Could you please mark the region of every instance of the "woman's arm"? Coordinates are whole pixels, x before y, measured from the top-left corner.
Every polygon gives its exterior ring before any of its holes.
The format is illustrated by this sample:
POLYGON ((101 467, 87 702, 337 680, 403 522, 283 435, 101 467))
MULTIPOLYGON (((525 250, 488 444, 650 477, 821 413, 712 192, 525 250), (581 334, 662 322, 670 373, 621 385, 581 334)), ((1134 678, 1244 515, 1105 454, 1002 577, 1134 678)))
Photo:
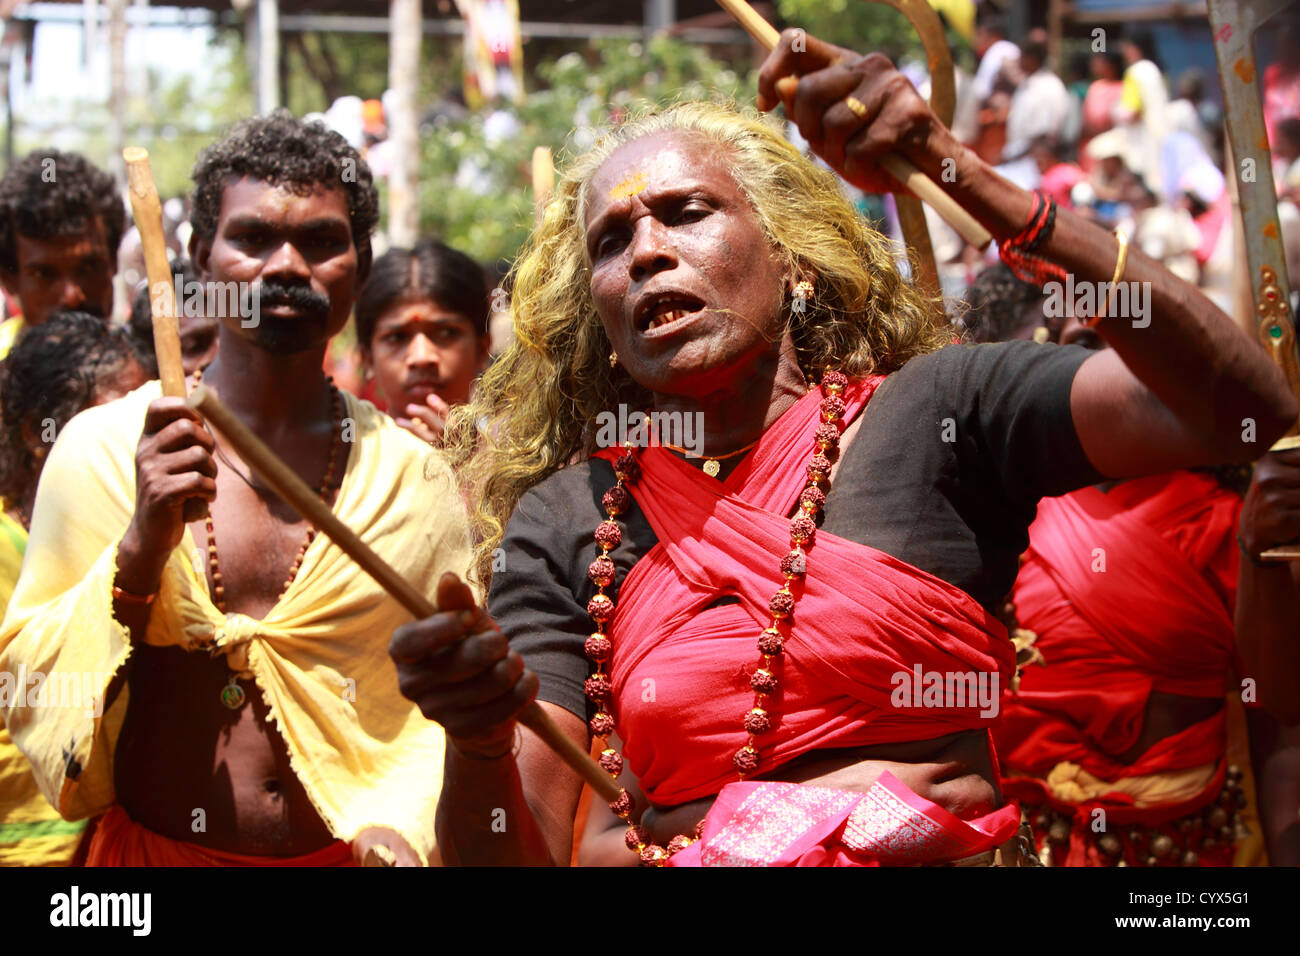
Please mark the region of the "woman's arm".
MULTIPOLYGON (((639 863, 638 855, 628 848, 625 837, 629 823, 619 818, 599 797, 593 797, 582 833, 578 835, 577 866, 633 866, 639 863)), ((648 803, 633 772, 626 765, 617 781, 634 799, 633 821, 640 823, 648 803)), ((622 753, 624 743, 616 733, 609 737, 609 746, 622 753)), ((666 845, 671 835, 658 841, 666 845)))
MULTIPOLYGON (((449 735, 437 824, 439 848, 445 865, 569 865, 574 821, 582 785, 580 778, 529 729, 518 726, 518 755, 512 747, 496 758, 460 751, 449 735)), ((585 748, 587 737, 585 724, 571 713, 544 702, 540 705, 565 733, 585 748)))
MULTIPOLYGON (((568 865, 574 817, 582 782, 538 737, 515 722, 521 710, 536 697, 538 682, 485 611, 476 608, 472 592, 450 572, 439 581, 437 595, 438 615, 402 626, 394 634, 388 651, 396 664, 401 694, 418 704, 424 716, 441 724, 447 736, 443 787, 437 815, 438 845, 443 862, 449 865, 568 865)), ((586 749, 587 731, 584 721, 554 706, 542 703, 562 731, 586 749)))
MULTIPOLYGON (((1207 464, 1249 461, 1260 455, 1295 422, 1299 410, 1283 376, 1263 351, 1201 293, 1131 247, 1123 279, 1133 292, 1126 315, 1112 315, 1096 327, 1113 349, 1090 358, 1077 372, 1070 403, 1080 442, 1097 470, 1111 477, 1128 477, 1207 464)), ((953 137, 889 61, 879 54, 863 56, 788 30, 759 72, 760 109, 781 103, 817 153, 854 185, 879 192, 899 187, 877 162, 887 152, 902 155, 949 193, 1001 241, 1015 236, 1025 227, 1032 209, 1032 195, 1008 182, 953 137), (801 76, 796 91, 782 99, 775 86, 778 79, 793 74, 801 76), (860 108, 851 110, 845 98, 854 96, 860 108), (795 37, 801 37, 801 53, 792 50, 795 37)), ((1053 231, 1037 252, 1069 273, 1076 293, 1090 285, 1093 303, 1113 276, 1119 247, 1114 235, 1065 210, 1058 210, 1053 231)))

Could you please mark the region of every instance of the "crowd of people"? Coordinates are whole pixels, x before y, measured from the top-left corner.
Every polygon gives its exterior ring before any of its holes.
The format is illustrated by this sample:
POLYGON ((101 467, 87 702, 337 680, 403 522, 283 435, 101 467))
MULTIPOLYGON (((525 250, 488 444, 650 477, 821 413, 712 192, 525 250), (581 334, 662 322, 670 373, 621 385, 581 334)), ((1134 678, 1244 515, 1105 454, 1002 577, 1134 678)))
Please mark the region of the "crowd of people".
MULTIPOLYGON (((1163 72, 1152 32, 1095 30, 1085 53, 1060 57, 1060 72, 1051 69, 1047 31, 1036 29, 1012 42, 1001 16, 984 7, 976 25, 973 47, 979 63, 973 76, 959 69, 953 131, 1001 174, 1025 189, 1042 189, 1065 207, 1108 228, 1121 228, 1142 251, 1203 290, 1220 308, 1233 313, 1233 222, 1234 184, 1221 107, 1208 93, 1211 80, 1197 67, 1173 75, 1163 72)), ((1292 16, 1277 24, 1272 61, 1261 73, 1262 103, 1292 288, 1300 281, 1300 140, 1300 29, 1292 16)), ((936 216, 929 220, 946 292, 958 298, 988 260, 982 259, 936 216)), ((925 83, 924 70, 916 68, 914 79, 925 83)), ((1253 183, 1254 174, 1237 179, 1253 183)))
MULTIPOLYGON (((431 239, 373 256, 379 200, 367 162, 337 133, 283 111, 242 122, 198 156, 177 289, 253 288, 232 310, 177 305, 185 377, 215 394, 438 612, 419 621, 275 494, 182 397, 162 395, 151 327, 157 289, 141 284, 124 324, 111 321, 124 207, 112 178, 75 153, 33 152, 0 178, 0 276, 20 312, 0 326, 0 865, 666 864, 671 865, 1215 865, 1300 862, 1299 564, 1265 556, 1300 539, 1300 448, 1273 445, 1300 417, 1285 375, 1231 318, 1232 216, 1219 121, 1191 77, 1173 99, 1143 37, 1091 58, 1092 84, 1074 91, 1049 70, 1045 37, 1014 43, 985 17, 953 131, 941 125, 895 65, 788 31, 759 72, 759 111, 782 109, 819 166, 757 110, 688 101, 625 118, 566 169, 508 279, 512 341, 494 352, 490 321, 502 294, 472 254, 431 239), (955 323, 935 322, 938 301, 910 281, 892 243, 860 215, 844 191, 896 188, 878 158, 892 151, 930 175, 996 237, 992 263, 959 242, 935 242, 966 288, 955 323), (534 704, 619 786, 607 807, 523 715, 534 704), (352 321, 363 382, 334 382, 329 342, 352 321), (1054 278, 1104 291, 1054 310, 1046 286, 1054 278), (1112 311, 1114 287, 1143 288, 1146 322, 1112 311), (646 441, 596 425, 634 412, 653 423, 646 441), (670 422, 698 423, 692 448, 665 441, 670 422)), ((1263 89, 1282 208, 1300 198, 1300 34, 1288 23, 1263 89)))

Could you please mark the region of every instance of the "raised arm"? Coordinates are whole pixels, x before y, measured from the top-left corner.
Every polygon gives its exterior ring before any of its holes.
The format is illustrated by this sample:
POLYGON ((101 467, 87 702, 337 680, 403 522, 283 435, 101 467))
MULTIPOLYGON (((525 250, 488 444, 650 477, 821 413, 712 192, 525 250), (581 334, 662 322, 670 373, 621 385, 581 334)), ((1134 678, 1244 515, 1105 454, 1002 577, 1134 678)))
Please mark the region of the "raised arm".
MULTIPOLYGON (((1075 378, 1070 405, 1080 441, 1093 465, 1105 475, 1120 478, 1215 463, 1250 461, 1262 453, 1295 422, 1299 409, 1281 373, 1226 315, 1200 293, 1131 247, 1121 281, 1136 284, 1143 313, 1104 319, 1096 328, 1113 348, 1084 362, 1075 378)), ((1006 181, 954 137, 882 54, 860 55, 787 30, 759 73, 759 108, 770 109, 780 101, 816 153, 855 186, 875 191, 896 190, 899 186, 877 163, 886 152, 903 155, 974 215, 1000 242, 1013 238, 1027 225, 1033 206, 1033 195, 1006 181), (794 92, 777 93, 777 81, 792 74, 801 77, 794 92)), ((1113 234, 1065 210, 1057 210, 1053 231, 1036 252, 1071 275, 1077 289, 1086 284, 1110 283, 1116 267, 1119 243, 1113 234)))

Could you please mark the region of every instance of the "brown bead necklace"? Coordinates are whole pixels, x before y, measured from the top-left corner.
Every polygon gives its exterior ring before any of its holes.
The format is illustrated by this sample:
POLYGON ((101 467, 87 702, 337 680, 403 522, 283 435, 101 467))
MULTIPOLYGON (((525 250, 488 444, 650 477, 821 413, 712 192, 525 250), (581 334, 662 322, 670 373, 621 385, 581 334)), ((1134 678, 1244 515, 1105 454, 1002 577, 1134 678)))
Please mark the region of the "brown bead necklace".
MULTIPOLYGON (((330 490, 333 483, 341 441, 342 397, 331 377, 329 380, 333 421, 328 461, 319 492, 322 500, 328 503, 330 490)), ((223 579, 219 566, 213 521, 210 511, 205 520, 208 560, 212 578, 214 604, 220 613, 226 614, 223 579)), ((229 681, 222 689, 219 700, 228 708, 237 711, 246 701, 247 695, 239 683, 240 678, 251 677, 251 673, 232 670, 229 681)), ((309 527, 304 540, 289 571, 277 602, 282 598, 294 581, 316 533, 315 527, 309 527)), ((195 370, 193 382, 196 387, 201 379, 201 370, 195 370)), ((252 488, 252 482, 245 480, 252 488)))
MULTIPOLYGON (((750 681, 755 697, 751 708, 742 719, 747 742, 732 756, 740 781, 760 766, 757 738, 773 727, 767 703, 779 684, 772 665, 783 652, 784 635, 780 627, 793 614, 795 600, 789 584, 806 573, 808 551, 816 534, 816 518, 827 498, 822 486, 828 483, 831 464, 825 452, 838 447, 846 404, 841 396, 849 380, 839 371, 826 371, 822 378, 821 424, 814 431, 814 450, 806 466, 808 482, 798 498, 799 514, 792 518, 790 529, 791 550, 782 557, 779 569, 784 581, 768 603, 772 621, 758 636, 759 664, 750 681)), ((617 728, 609 709, 614 690, 606 669, 614 648, 606 629, 614 616, 615 602, 605 589, 613 586, 617 569, 609 553, 622 541, 622 530, 615 518, 629 509, 632 497, 625 486, 639 480, 640 468, 632 445, 613 464, 618 483, 601 497, 608 518, 599 524, 594 535, 600 553, 589 565, 588 576, 598 590, 586 606, 596 630, 585 642, 585 651, 596 671, 585 681, 584 691, 597 710, 588 724, 593 737, 601 746, 598 762, 616 781, 623 768, 623 757, 607 741, 617 728)), ((703 821, 696 827, 694 837, 678 834, 664 847, 650 842, 642 829, 629 821, 635 802, 625 788, 609 806, 619 818, 629 823, 624 841, 645 866, 663 866, 671 856, 700 839, 703 821)))

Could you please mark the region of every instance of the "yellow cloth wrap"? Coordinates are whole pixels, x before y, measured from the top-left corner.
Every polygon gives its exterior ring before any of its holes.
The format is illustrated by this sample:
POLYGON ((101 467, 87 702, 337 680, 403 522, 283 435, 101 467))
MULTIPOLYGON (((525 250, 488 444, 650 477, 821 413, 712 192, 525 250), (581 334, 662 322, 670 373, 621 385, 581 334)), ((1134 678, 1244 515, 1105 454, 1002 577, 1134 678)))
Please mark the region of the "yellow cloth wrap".
MULTIPOLYGON (((397 831, 427 860, 434 856, 434 813, 441 785, 444 733, 399 693, 396 671, 386 652, 392 631, 411 617, 324 535, 316 535, 290 588, 262 621, 217 611, 209 598, 201 553, 188 532, 167 563, 145 637, 147 644, 199 650, 212 642, 228 651, 231 664, 251 671, 303 787, 334 837, 350 841, 366 826, 387 826, 397 831)), ((127 634, 111 615, 116 549, 134 510, 134 456, 147 404, 161 393, 156 380, 113 403, 86 410, 67 424, 49 455, 38 491, 27 561, 0 631, 0 669, 88 674, 98 700, 131 653, 127 634)), ((464 577, 471 562, 462 500, 449 469, 431 449, 368 404, 344 393, 347 407, 343 424, 347 463, 334 513, 421 592, 433 596, 439 576, 448 569, 464 577)), ((18 746, 32 760, 41 789, 68 820, 100 813, 114 803, 112 759, 130 694, 125 687, 100 719, 86 706, 0 709, 18 746)))
POLYGON ((2 616, 12 594, 20 573, 27 540, 27 531, 7 513, 7 503, 0 497, 0 616, 2 616))
MULTIPOLYGON (((0 866, 66 866, 73 860, 86 821, 64 821, 40 792, 27 759, 12 742, 6 729, 0 726, 0 866)), ((20 572, 27 535, 25 529, 4 511, 4 502, 0 499, 0 616, 8 602, 20 572)), ((18 693, 18 688, 14 685, 8 693, 18 693)))
POLYGON ((1045 781, 1055 797, 1063 802, 1080 803, 1117 792, 1132 796, 1135 806, 1143 808, 1173 804, 1192 799, 1206 790, 1214 780, 1218 765, 1211 763, 1179 771, 1122 778, 1113 782, 1100 779, 1076 764, 1067 761, 1058 764, 1049 771, 1045 781))
POLYGON ((1120 104, 1126 109, 1134 113, 1140 113, 1143 106, 1141 87, 1132 71, 1126 71, 1122 80, 1120 104))
POLYGON ((24 324, 21 315, 0 322, 0 360, 7 356, 18 336, 24 328, 24 324))

